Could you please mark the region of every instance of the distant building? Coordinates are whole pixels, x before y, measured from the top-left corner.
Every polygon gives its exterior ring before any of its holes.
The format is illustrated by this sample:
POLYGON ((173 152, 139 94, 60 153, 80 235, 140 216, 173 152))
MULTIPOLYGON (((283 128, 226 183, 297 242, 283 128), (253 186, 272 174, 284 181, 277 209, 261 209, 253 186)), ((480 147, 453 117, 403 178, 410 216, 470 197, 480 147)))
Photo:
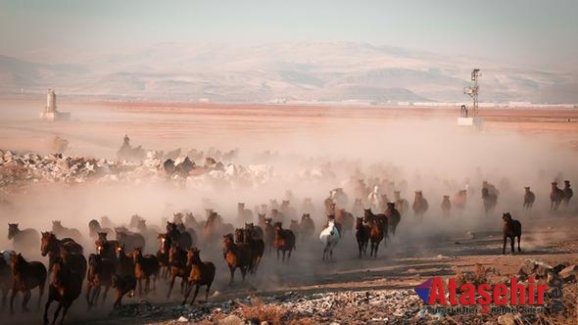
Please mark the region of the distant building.
POLYGON ((70 120, 70 113, 66 112, 58 112, 56 102, 56 95, 53 89, 49 89, 47 96, 47 102, 43 112, 40 115, 40 119, 50 121, 61 120, 70 120))

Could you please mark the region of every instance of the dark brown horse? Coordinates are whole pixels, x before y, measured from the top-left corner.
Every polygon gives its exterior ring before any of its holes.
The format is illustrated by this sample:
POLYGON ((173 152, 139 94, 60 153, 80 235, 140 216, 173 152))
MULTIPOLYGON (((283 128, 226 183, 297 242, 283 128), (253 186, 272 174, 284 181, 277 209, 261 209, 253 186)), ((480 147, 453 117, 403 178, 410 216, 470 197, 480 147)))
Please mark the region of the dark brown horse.
POLYGON ((264 239, 265 245, 269 247, 269 252, 271 252, 271 250, 274 246, 275 230, 272 223, 272 218, 265 218, 264 221, 265 221, 264 230, 264 239))
POLYGON ((187 265, 187 251, 179 247, 174 244, 172 244, 169 250, 170 284, 169 289, 167 295, 167 299, 169 299, 176 279, 178 277, 182 278, 181 287, 181 293, 183 293, 185 284, 190 273, 190 265, 187 265))
POLYGON ((377 257, 378 248, 380 243, 385 237, 384 232, 383 219, 375 218, 370 222, 370 241, 371 245, 370 252, 370 256, 377 257))
POLYGON ((224 247, 223 254, 225 260, 229 268, 230 272, 230 279, 229 284, 233 284, 235 270, 239 267, 242 277, 243 282, 247 272, 250 268, 251 264, 251 257, 250 253, 246 247, 244 246, 237 245, 234 240, 233 234, 229 233, 223 237, 223 243, 224 247))
POLYGON ((136 289, 136 280, 134 275, 129 275, 121 276, 123 275, 114 274, 112 281, 112 286, 116 292, 116 298, 112 308, 116 309, 122 306, 122 299, 127 293, 132 292, 136 289))
POLYGON ((132 256, 135 267, 134 273, 138 284, 138 288, 139 296, 142 296, 142 280, 145 279, 145 295, 150 291, 150 278, 152 277, 153 284, 152 289, 154 292, 156 289, 156 281, 158 277, 160 269, 160 265, 158 260, 156 256, 149 254, 143 256, 141 248, 137 248, 133 251, 132 256))
POLYGON ((245 227, 244 231, 243 236, 244 243, 250 247, 251 255, 251 259, 252 259, 250 272, 253 274, 257 271, 261 261, 264 253, 265 245, 263 239, 259 238, 258 233, 254 230, 258 228, 254 228, 251 223, 250 225, 245 227))
POLYGON ((518 252, 521 252, 520 244, 522 231, 522 227, 521 223, 517 220, 512 219, 511 213, 503 213, 503 219, 504 223, 503 226, 503 254, 505 254, 506 244, 509 237, 511 241, 511 252, 514 253, 515 244, 514 241, 517 236, 518 242, 518 252))
POLYGON ((356 220, 356 234, 355 234, 358 245, 359 254, 359 258, 363 257, 362 256, 362 255, 366 255, 367 248, 370 236, 370 226, 364 224, 363 219, 362 217, 357 217, 356 220))
POLYGON ((277 251, 277 258, 278 260, 282 251, 282 261, 284 261, 287 253, 287 260, 290 260, 292 251, 295 250, 295 235, 291 230, 282 228, 282 223, 278 222, 275 225, 275 231, 274 246, 277 251))
POLYGON ((562 201, 565 207, 566 206, 568 205, 570 200, 573 196, 573 191, 571 187, 570 182, 569 180, 565 180, 564 183, 564 190, 563 188, 564 197, 562 201))
MULTIPOLYGON (((396 209, 395 204, 395 203, 390 202, 387 204, 387 208, 384 214, 386 216, 387 220, 387 228, 384 230, 388 230, 393 234, 391 235, 395 236, 396 230, 401 220, 401 216, 400 212, 396 209)), ((387 233, 384 233, 385 237, 387 238, 389 237, 387 233)))
POLYGON ((203 262, 200 258, 200 251, 196 248, 190 248, 187 253, 187 264, 191 265, 191 270, 188 279, 188 284, 184 299, 182 304, 185 305, 193 286, 195 286, 195 291, 191 303, 192 306, 198 294, 200 286, 204 285, 206 286, 205 301, 208 301, 208 296, 210 289, 215 277, 215 265, 211 262, 203 262))
POLYGON ((45 266, 40 262, 35 261, 29 262, 24 259, 21 254, 11 256, 11 264, 13 279, 12 292, 10 302, 10 314, 14 313, 13 305, 15 297, 18 292, 23 292, 24 295, 22 303, 22 307, 24 311, 28 311, 27 305, 31 295, 31 290, 37 287, 39 288, 39 294, 38 305, 39 307, 42 298, 47 277, 47 271, 45 266))
POLYGON ((89 309, 98 302, 98 298, 102 287, 105 289, 103 294, 102 303, 106 300, 107 293, 112 285, 112 282, 116 266, 114 261, 97 254, 90 254, 88 264, 87 287, 86 298, 89 309))
POLYGON ((5 307, 8 293, 12 287, 13 283, 13 277, 11 268, 9 263, 6 257, 10 259, 14 252, 9 252, 5 251, 0 254, 0 289, 2 292, 2 307, 5 307))
POLYGON ((49 293, 48 300, 45 305, 44 316, 43 315, 44 324, 49 324, 48 313, 49 307, 53 301, 58 301, 58 306, 55 312, 52 324, 55 324, 62 308, 61 324, 63 323, 69 308, 76 299, 80 296, 82 289, 82 282, 84 278, 84 274, 79 273, 78 269, 74 266, 61 259, 58 259, 54 261, 51 271, 51 279, 49 285, 49 293))
POLYGON ((49 255, 49 266, 48 270, 51 271, 53 263, 61 257, 61 253, 68 252, 66 253, 78 254, 83 255, 83 247, 70 238, 65 238, 61 240, 57 239, 56 235, 51 232, 42 232, 41 247, 41 252, 42 256, 49 255))
POLYGON ((382 230, 384 235, 384 238, 388 238, 389 221, 386 215, 384 214, 373 214, 371 210, 372 209, 364 209, 364 221, 371 226, 374 222, 374 221, 378 224, 382 226, 382 230))
POLYGON ((112 260, 116 263, 117 258, 116 257, 116 249, 119 244, 119 242, 115 240, 107 240, 107 232, 98 232, 98 238, 95 242, 96 250, 97 254, 104 258, 112 260))

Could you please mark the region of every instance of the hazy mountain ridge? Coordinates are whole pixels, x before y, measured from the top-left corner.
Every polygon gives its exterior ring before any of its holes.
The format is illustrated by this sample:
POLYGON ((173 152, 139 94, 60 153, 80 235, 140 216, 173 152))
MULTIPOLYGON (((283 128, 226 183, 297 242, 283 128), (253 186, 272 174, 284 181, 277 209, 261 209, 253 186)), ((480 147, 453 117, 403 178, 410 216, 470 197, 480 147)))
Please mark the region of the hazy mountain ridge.
POLYGON ((38 63, 0 55, 0 93, 32 92, 40 93, 51 87, 63 94, 113 97, 117 96, 153 99, 239 101, 259 102, 292 100, 315 101, 405 102, 426 101, 457 102, 469 100, 461 91, 469 84, 470 71, 474 67, 482 68, 481 99, 486 102, 527 101, 538 103, 578 103, 578 79, 576 74, 525 70, 509 67, 505 68, 493 63, 461 57, 450 58, 438 55, 386 46, 378 46, 362 43, 328 42, 324 43, 273 43, 250 47, 237 47, 232 45, 167 43, 129 51, 80 55, 64 64, 38 63))

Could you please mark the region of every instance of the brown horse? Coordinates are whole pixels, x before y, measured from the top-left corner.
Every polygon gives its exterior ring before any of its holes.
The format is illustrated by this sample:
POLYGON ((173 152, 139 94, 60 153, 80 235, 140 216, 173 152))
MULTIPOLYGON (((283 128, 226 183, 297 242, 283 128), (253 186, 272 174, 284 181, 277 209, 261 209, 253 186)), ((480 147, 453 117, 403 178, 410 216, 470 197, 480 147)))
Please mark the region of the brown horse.
POLYGON ((428 201, 427 201, 423 195, 422 191, 416 191, 414 201, 412 207, 414 214, 418 219, 419 221, 423 221, 423 216, 427 211, 429 207, 428 201))
POLYGON ((98 298, 103 285, 105 289, 103 294, 102 303, 104 303, 108 292, 111 286, 116 266, 114 261, 96 254, 90 254, 88 264, 87 287, 86 298, 89 309, 98 302, 98 298))
POLYGON ((152 290, 155 291, 156 289, 156 281, 159 274, 160 269, 160 265, 158 260, 156 256, 149 254, 143 256, 141 248, 137 248, 132 252, 132 256, 135 267, 134 273, 138 284, 138 288, 139 296, 142 296, 142 280, 145 279, 145 295, 150 291, 150 278, 153 277, 153 285, 152 290))
POLYGON ((31 295, 31 290, 37 287, 39 288, 39 294, 38 305, 39 307, 43 295, 47 274, 46 267, 40 262, 35 261, 29 262, 24 259, 20 253, 16 255, 12 255, 11 260, 11 265, 13 276, 12 292, 10 302, 10 314, 14 313, 13 305, 15 297, 18 292, 23 292, 24 295, 22 303, 22 307, 24 311, 28 311, 27 305, 31 295))
POLYGON ((5 258, 8 256, 12 256, 15 252, 3 252, 0 255, 0 289, 2 292, 2 307, 5 307, 8 293, 12 287, 13 281, 13 277, 11 268, 8 262, 5 258))
POLYGON ((97 239, 98 237, 98 233, 103 232, 107 233, 108 234, 112 234, 113 230, 109 228, 105 228, 101 227, 100 223, 95 219, 92 219, 89 223, 88 225, 89 229, 89 237, 97 239))
POLYGON ((234 242, 233 234, 229 233, 229 234, 223 236, 223 242, 224 248, 223 255, 226 262, 229 268, 230 272, 230 279, 229 284, 231 285, 233 283, 235 270, 239 268, 244 282, 247 271, 250 269, 251 263, 251 257, 250 253, 246 247, 238 245, 234 242))
POLYGON ((133 275, 129 275, 121 276, 123 275, 114 274, 112 281, 112 286, 116 291, 116 299, 113 305, 113 308, 116 309, 120 307, 122 303, 122 299, 127 293, 132 292, 136 289, 136 280, 133 275))
POLYGON ((442 200, 441 207, 442 213, 444 217, 449 217, 450 215, 451 207, 451 203, 449 197, 449 195, 444 195, 442 200))
POLYGON ((65 238, 61 240, 57 239, 54 233, 50 232, 42 232, 41 247, 41 252, 42 256, 49 255, 49 266, 48 270, 50 271, 54 262, 55 261, 60 258, 62 252, 64 252, 83 255, 83 247, 70 238, 65 238))
POLYGON ((531 209, 534 203, 535 199, 535 195, 530 189, 530 187, 526 187, 524 188, 525 190, 523 206, 524 209, 531 209))
POLYGON ((191 270, 188 279, 188 285, 182 305, 185 305, 194 284, 195 290, 191 303, 192 306, 198 294, 200 286, 204 285, 206 286, 205 301, 208 301, 208 296, 210 289, 215 277, 215 265, 211 262, 203 262, 200 258, 200 251, 196 248, 190 248, 187 253, 187 264, 191 265, 191 270))
POLYGON ((506 244, 509 237, 511 241, 511 252, 514 253, 515 244, 514 241, 517 236, 518 242, 518 252, 521 252, 520 244, 522 232, 522 227, 521 223, 517 220, 512 219, 511 213, 503 213, 503 220, 504 221, 503 228, 503 254, 505 254, 506 244))
POLYGON ((170 286, 167 295, 167 299, 169 299, 176 279, 178 277, 182 278, 181 287, 181 294, 184 290, 184 287, 186 283, 186 280, 190 273, 190 265, 187 264, 187 251, 179 247, 174 244, 172 244, 169 250, 170 281, 170 286))
POLYGON ((31 247, 38 247, 40 240, 40 235, 35 229, 29 229, 19 230, 19 224, 9 224, 8 235, 8 239, 13 241, 13 246, 15 250, 20 252, 30 250, 31 247))
POLYGON ((559 207, 561 203, 564 198, 564 191, 558 187, 558 183, 556 182, 552 182, 551 185, 552 185, 551 190, 550 196, 551 204, 550 209, 553 210, 558 210, 559 207))
POLYGON ((119 244, 119 242, 115 240, 107 240, 107 232, 98 232, 98 238, 95 242, 96 250, 97 254, 104 258, 112 260, 116 263, 117 258, 116 255, 116 249, 119 244))
POLYGON ((61 223, 61 221, 52 221, 52 233, 62 238, 72 238, 74 241, 79 242, 83 240, 83 239, 82 235, 78 229, 64 227, 61 223))
MULTIPOLYGON (((397 227, 401 220, 401 216, 400 212, 396 209, 395 204, 396 203, 389 202, 388 205, 387 209, 384 214, 387 218, 387 226, 386 230, 390 230, 393 236, 395 236, 396 231, 397 227)), ((385 236, 387 239, 389 237, 387 233, 386 232, 385 236)))
POLYGON ((143 236, 139 233, 135 233, 126 231, 122 231, 118 228, 115 229, 116 236, 116 240, 121 244, 125 246, 127 251, 131 252, 138 247, 144 250, 145 244, 145 240, 143 236))
POLYGON ((395 208, 399 211, 400 215, 404 215, 409 209, 409 202, 405 199, 401 197, 400 191, 394 191, 394 198, 395 208))
POLYGON ((243 242, 250 247, 251 257, 251 266, 250 271, 253 275, 257 270, 257 269, 260 264, 262 257, 264 253, 265 245, 263 239, 258 237, 258 232, 255 231, 256 228, 251 225, 247 225, 243 231, 243 242))
POLYGON ((353 229, 355 225, 355 217, 344 209, 336 209, 335 214, 335 222, 342 225, 342 229, 339 230, 342 231, 341 236, 344 237, 347 231, 353 231, 353 229))
POLYGON ((292 251, 295 250, 295 235, 291 230, 282 228, 282 223, 278 222, 275 225, 275 231, 274 246, 277 251, 277 260, 280 256, 280 252, 282 252, 282 261, 285 261, 286 254, 287 252, 287 260, 290 260, 292 251))
POLYGON ((564 183, 564 190, 563 188, 564 197, 562 201, 565 207, 566 206, 568 205, 570 200, 573 196, 573 191, 571 188, 570 182, 569 180, 565 180, 564 183))
POLYGON ((374 222, 374 220, 377 224, 381 225, 384 236, 386 239, 388 236, 389 222, 387 216, 384 214, 373 214, 371 210, 372 209, 364 209, 364 221, 370 225, 371 226, 374 222))
POLYGON ((274 245, 275 230, 272 223, 273 218, 265 218, 264 233, 264 239, 265 245, 269 247, 269 251, 270 253, 274 245))
POLYGON ((80 274, 74 266, 67 263, 63 260, 59 259, 54 261, 51 271, 51 280, 49 284, 49 293, 48 300, 45 305, 44 316, 43 315, 44 324, 49 324, 48 313, 49 307, 53 301, 57 301, 59 303, 54 315, 52 324, 55 324, 62 308, 61 324, 63 323, 68 310, 74 301, 80 296, 82 289, 82 282, 84 278, 84 274, 80 274))
POLYGON ((375 218, 370 222, 370 241, 371 245, 370 252, 370 256, 377 257, 378 248, 380 243, 384 238, 384 230, 383 219, 375 218))
POLYGON ((363 257, 362 256, 362 255, 366 255, 367 248, 370 237, 370 227, 367 225, 363 223, 363 218, 357 216, 356 221, 356 234, 355 234, 358 245, 359 253, 359 258, 363 257))
POLYGON ((310 214, 307 213, 302 215, 301 220, 299 225, 301 237, 305 240, 308 240, 312 239, 315 233, 315 225, 310 215, 310 214))

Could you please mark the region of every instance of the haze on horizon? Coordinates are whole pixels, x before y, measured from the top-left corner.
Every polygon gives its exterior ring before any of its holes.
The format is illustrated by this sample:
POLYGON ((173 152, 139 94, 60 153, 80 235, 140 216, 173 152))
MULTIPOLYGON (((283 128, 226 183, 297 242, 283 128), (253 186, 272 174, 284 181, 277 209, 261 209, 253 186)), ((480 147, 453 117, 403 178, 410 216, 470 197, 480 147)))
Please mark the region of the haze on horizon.
POLYGON ((540 0, 492 0, 480 2, 456 0, 426 1, 411 0, 407 1, 308 1, 298 0, 289 2, 273 0, 237 1, 174 1, 169 4, 152 0, 134 1, 80 1, 60 0, 52 1, 34 0, 28 1, 0 0, 0 54, 22 58, 33 57, 36 52, 58 61, 59 54, 68 57, 75 51, 85 52, 145 46, 165 42, 210 42, 252 44, 258 43, 303 41, 310 42, 343 41, 387 45, 447 55, 465 55, 491 59, 499 63, 545 69, 568 67, 577 64, 578 44, 576 40, 578 2, 573 0, 544 1, 540 0))

